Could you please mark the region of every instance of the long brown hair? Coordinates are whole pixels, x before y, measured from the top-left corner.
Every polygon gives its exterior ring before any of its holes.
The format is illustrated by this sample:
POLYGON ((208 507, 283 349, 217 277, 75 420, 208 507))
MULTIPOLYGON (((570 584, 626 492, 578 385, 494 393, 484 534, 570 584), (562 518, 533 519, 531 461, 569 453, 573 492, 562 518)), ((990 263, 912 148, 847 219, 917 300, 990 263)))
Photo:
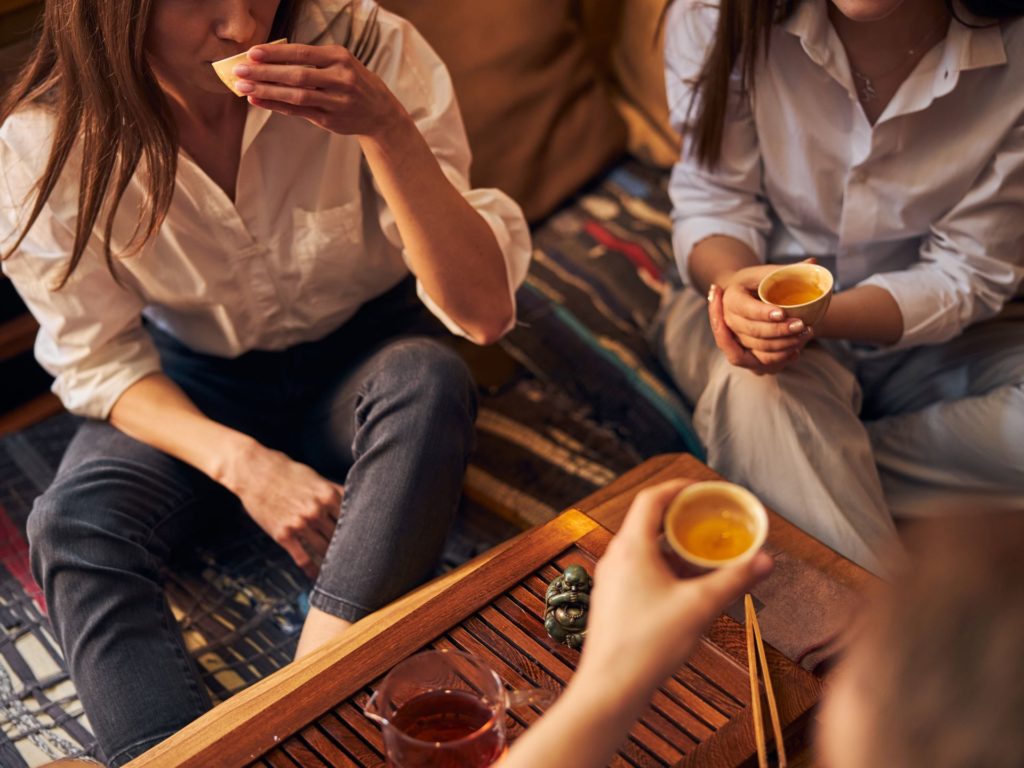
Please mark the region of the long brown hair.
MULTIPOLYGON (((22 106, 41 103, 56 114, 55 134, 46 167, 36 186, 34 203, 15 243, 2 257, 7 258, 19 247, 57 186, 72 150, 80 140, 82 159, 79 178, 79 203, 74 242, 67 267, 56 288, 63 287, 79 263, 98 219, 105 214, 102 242, 107 266, 114 275, 111 241, 115 213, 137 168, 145 170, 146 195, 133 233, 119 258, 136 253, 158 232, 173 197, 179 144, 177 131, 167 103, 147 61, 144 43, 153 0, 47 0, 38 44, 6 97, 0 103, 0 125, 22 106)), ((303 0, 281 0, 271 30, 270 39, 291 36, 303 0)), ((376 49, 376 11, 374 7, 354 46, 363 61, 376 49)), ((328 28, 354 6, 350 1, 328 22, 328 28)), ((353 30, 350 24, 345 45, 352 42, 353 30)))
MULTIPOLYGON (((688 129, 692 136, 694 153, 699 163, 713 169, 720 159, 725 119, 730 92, 730 80, 735 69, 739 66, 741 98, 752 92, 759 57, 767 54, 773 26, 788 19, 800 0, 719 0, 719 13, 714 37, 701 70, 692 86, 692 98, 689 108, 688 129)), ((1024 2, 1020 0, 964 0, 963 4, 973 15, 1000 20, 1024 14, 1024 2)), ((954 18, 965 24, 958 16, 952 0, 944 0, 954 18)))

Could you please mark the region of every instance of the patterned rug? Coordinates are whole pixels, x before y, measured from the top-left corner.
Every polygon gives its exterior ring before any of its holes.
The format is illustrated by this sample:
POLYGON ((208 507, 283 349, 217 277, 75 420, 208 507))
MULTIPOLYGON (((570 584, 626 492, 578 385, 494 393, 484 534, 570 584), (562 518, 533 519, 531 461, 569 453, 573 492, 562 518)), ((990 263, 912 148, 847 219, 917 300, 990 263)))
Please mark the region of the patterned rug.
MULTIPOLYGON (((518 295, 520 325, 484 358, 477 449, 467 473, 464 504, 448 542, 443 568, 454 567, 524 528, 546 520, 653 454, 684 450, 703 455, 685 408, 659 367, 646 338, 665 288, 679 281, 672 259, 666 173, 626 160, 534 231, 535 257, 526 283, 518 295), (505 372, 492 382, 495 366, 505 372)), ((89 727, 47 622, 41 595, 28 570, 24 529, 32 500, 48 485, 77 421, 64 413, 0 442, 0 768, 26 768, 63 756, 98 755, 89 727)), ((254 526, 204 543, 166 572, 168 595, 192 655, 198 660, 213 698, 222 700, 280 667, 291 658, 304 615, 309 584, 284 553, 254 526)))

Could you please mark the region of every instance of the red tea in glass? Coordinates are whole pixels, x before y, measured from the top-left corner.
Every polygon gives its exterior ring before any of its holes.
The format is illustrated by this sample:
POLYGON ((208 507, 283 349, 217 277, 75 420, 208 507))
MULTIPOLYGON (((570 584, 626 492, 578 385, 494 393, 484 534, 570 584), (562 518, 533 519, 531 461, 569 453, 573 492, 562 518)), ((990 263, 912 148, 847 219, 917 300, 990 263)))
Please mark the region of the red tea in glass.
POLYGON ((553 701, 553 693, 542 689, 508 691, 496 673, 481 660, 465 653, 444 650, 420 652, 402 661, 385 677, 366 705, 364 713, 380 724, 389 767, 394 768, 484 768, 499 761, 507 750, 506 713, 508 708, 526 704, 545 705, 553 701))
MULTIPOLYGON (((402 705, 392 720, 393 726, 409 737, 418 741, 432 743, 428 755, 430 765, 440 768, 485 768, 495 763, 506 751, 503 729, 495 727, 493 710, 478 697, 465 691, 443 690, 421 694, 402 705), (448 750, 436 751, 434 744, 452 746, 452 754, 448 750)), ((413 768, 403 763, 399 768, 413 768)))

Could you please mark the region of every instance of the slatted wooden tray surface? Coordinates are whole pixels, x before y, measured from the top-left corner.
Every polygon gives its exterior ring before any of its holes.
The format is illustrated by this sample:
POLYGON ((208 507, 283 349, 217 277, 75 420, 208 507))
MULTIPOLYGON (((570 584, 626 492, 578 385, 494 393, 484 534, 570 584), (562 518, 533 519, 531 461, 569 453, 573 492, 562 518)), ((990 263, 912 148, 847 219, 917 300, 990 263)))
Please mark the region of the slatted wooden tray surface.
MULTIPOLYGON (((549 641, 542 627, 543 594, 549 580, 570 563, 582 563, 591 571, 612 536, 592 518, 572 509, 547 524, 526 533, 356 624, 342 640, 282 669, 240 693, 129 764, 129 768, 195 768, 383 766, 380 730, 360 711, 377 681, 402 659, 425 648, 458 648, 485 657, 511 687, 537 686, 560 690, 570 678, 579 655, 549 641)), ((688 663, 663 686, 615 759, 614 766, 676 766, 708 768, 733 768, 755 764, 755 751, 743 627, 725 615, 716 621, 688 663)), ((768 652, 781 718, 788 736, 799 734, 820 693, 818 680, 769 647, 768 652)), ((540 708, 525 707, 510 713, 512 737, 543 714, 540 708)))
MULTIPOLYGON (((730 618, 722 617, 688 662, 660 690, 612 764, 616 766, 734 766, 744 764, 754 753, 749 711, 750 691, 746 669, 732 654, 746 649, 743 628, 730 618)), ((581 563, 591 573, 610 536, 598 528, 419 650, 444 648, 464 651, 485 659, 511 688, 540 687, 559 692, 572 676, 579 654, 550 641, 543 628, 544 594, 547 584, 570 563, 581 563)), ((381 766, 385 762, 380 730, 361 711, 380 681, 380 677, 347 697, 340 704, 250 765, 265 768, 326 768, 330 766, 381 766)), ((799 719, 816 700, 818 687, 815 678, 776 654, 773 669, 787 724, 799 719)), ((508 719, 512 739, 542 714, 543 708, 530 706, 513 711, 508 719)), ((384 635, 375 642, 387 642, 384 635)))

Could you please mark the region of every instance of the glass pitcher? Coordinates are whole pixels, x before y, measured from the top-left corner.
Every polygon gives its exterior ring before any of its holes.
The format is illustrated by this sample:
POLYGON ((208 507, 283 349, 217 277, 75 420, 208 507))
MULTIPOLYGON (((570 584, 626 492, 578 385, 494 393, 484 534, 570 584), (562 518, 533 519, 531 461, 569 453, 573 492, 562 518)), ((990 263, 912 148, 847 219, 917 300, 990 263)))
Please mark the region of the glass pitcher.
POLYGON ((497 762, 507 752, 506 709, 526 704, 550 704, 555 694, 545 689, 507 691, 497 674, 481 660, 462 652, 444 650, 423 652, 407 658, 392 669, 369 700, 364 710, 366 715, 381 725, 390 768, 484 768, 497 762))

